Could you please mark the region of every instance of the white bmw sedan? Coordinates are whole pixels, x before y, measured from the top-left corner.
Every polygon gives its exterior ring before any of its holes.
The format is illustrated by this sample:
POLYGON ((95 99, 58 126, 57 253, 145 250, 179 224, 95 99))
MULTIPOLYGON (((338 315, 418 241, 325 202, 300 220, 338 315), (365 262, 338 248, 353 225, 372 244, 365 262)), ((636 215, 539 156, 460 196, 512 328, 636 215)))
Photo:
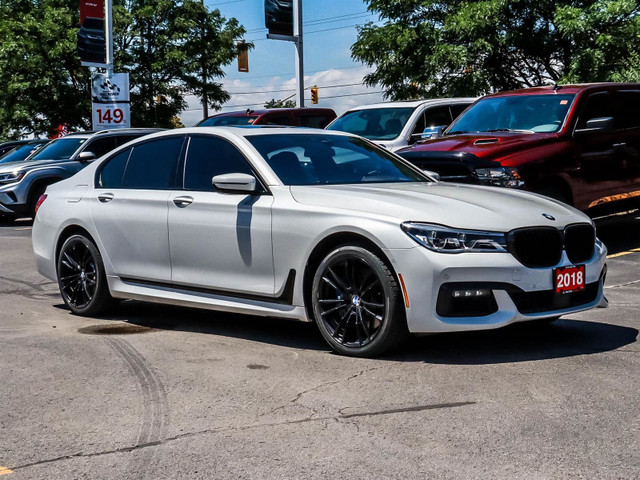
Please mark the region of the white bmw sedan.
POLYGON ((409 333, 491 329, 522 321, 548 322, 562 315, 606 305, 603 293, 607 254, 588 217, 562 203, 522 191, 436 182, 403 160, 364 139, 344 133, 292 128, 201 127, 159 133, 143 137, 115 150, 72 177, 49 187, 41 199, 33 230, 33 245, 39 272, 58 282, 64 302, 77 315, 98 315, 117 298, 142 300, 256 315, 314 321, 331 348, 346 355, 373 356, 395 346, 409 333))

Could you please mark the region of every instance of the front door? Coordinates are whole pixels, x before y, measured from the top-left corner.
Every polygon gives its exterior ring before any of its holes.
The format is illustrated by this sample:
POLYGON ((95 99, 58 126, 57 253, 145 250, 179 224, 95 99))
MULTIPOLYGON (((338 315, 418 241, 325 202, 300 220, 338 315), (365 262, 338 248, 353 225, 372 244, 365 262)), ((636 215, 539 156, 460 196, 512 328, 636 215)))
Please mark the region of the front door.
POLYGON ((177 286, 197 287, 207 289, 215 293, 245 294, 274 296, 274 274, 271 229, 271 206, 274 198, 268 193, 252 195, 244 193, 223 193, 215 190, 211 179, 216 175, 228 173, 242 173, 256 175, 246 158, 226 139, 210 135, 194 136, 189 139, 184 169, 184 190, 173 192, 169 202, 169 235, 172 269, 172 282, 177 286))

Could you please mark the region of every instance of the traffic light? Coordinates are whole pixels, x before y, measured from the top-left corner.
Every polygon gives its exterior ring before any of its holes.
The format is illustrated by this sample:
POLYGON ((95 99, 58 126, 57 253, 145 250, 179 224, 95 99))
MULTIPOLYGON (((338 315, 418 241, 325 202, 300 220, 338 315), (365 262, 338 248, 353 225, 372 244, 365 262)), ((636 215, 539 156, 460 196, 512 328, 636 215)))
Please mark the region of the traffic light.
POLYGON ((270 34, 293 36, 293 0, 265 0, 265 25, 270 34))
POLYGON ((314 104, 318 104, 319 100, 318 87, 316 86, 312 86, 310 92, 311 90, 311 103, 314 104))

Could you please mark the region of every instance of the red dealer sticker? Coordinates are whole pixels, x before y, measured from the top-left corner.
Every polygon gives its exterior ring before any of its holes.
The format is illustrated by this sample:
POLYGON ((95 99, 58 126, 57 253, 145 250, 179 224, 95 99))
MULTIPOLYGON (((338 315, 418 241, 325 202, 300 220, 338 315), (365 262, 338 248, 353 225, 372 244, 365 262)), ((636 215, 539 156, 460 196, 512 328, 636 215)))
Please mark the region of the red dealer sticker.
POLYGON ((568 293, 576 291, 584 290, 585 286, 585 265, 580 265, 578 266, 573 266, 557 268, 553 270, 555 291, 557 293, 568 293))

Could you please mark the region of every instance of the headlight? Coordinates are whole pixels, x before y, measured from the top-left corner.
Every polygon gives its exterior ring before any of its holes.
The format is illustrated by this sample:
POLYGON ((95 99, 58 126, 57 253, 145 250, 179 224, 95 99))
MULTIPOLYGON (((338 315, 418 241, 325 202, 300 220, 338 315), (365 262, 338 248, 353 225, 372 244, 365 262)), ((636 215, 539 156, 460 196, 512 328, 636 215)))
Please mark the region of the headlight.
POLYGON ((481 184, 516 188, 524 185, 520 175, 515 167, 493 167, 491 168, 480 168, 475 170, 478 179, 481 184))
POLYGON ((401 226, 404 232, 420 244, 425 247, 433 251, 444 253, 481 252, 506 252, 506 234, 497 232, 489 232, 470 230, 455 229, 445 226, 412 222, 404 222, 401 226))
POLYGON ((10 172, 12 173, 8 173, 0 174, 0 184, 4 184, 13 183, 20 181, 24 176, 26 172, 10 172))

